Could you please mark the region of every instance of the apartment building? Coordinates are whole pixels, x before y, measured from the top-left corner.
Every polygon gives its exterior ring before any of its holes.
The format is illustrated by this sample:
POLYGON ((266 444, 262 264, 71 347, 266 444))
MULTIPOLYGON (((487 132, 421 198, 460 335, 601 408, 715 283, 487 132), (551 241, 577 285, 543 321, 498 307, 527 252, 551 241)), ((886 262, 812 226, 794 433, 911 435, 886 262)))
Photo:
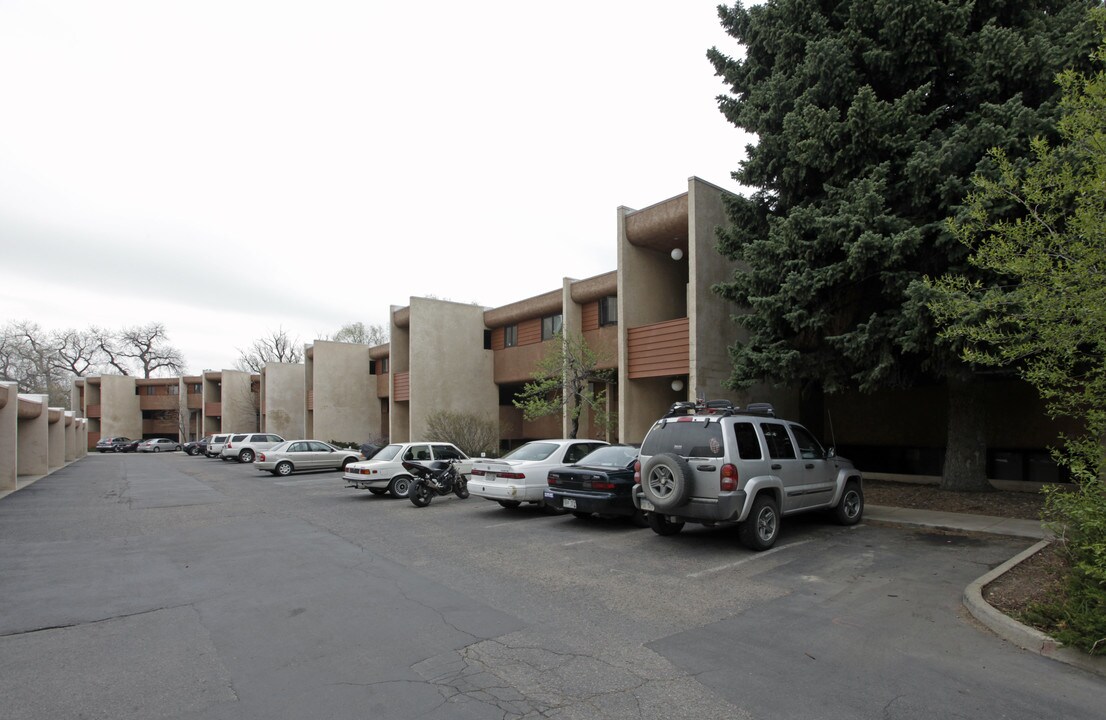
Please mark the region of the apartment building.
POLYGON ((360 344, 317 340, 311 345, 306 346, 304 356, 305 396, 301 401, 304 405, 304 437, 330 441, 361 443, 376 436, 382 426, 382 410, 379 398, 379 384, 373 359, 373 348, 360 344))

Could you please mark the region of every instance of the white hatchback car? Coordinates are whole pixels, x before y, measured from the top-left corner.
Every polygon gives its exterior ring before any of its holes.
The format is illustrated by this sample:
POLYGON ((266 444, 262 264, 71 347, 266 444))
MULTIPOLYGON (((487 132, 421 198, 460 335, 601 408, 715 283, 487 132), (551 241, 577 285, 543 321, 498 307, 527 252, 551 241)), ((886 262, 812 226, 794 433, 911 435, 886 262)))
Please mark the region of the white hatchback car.
POLYGON ((402 460, 424 462, 439 460, 458 460, 457 473, 468 476, 472 471, 473 461, 459 449, 450 443, 432 442, 412 442, 387 445, 369 460, 348 465, 343 475, 348 487, 370 490, 374 495, 382 495, 388 492, 398 498, 407 497, 412 477, 402 466, 402 460))
POLYGON ((517 507, 523 502, 544 505, 544 493, 548 486, 548 476, 550 470, 575 463, 596 449, 608 445, 606 441, 583 439, 553 439, 528 442, 498 459, 476 460, 468 486, 470 494, 494 501, 507 508, 517 507))

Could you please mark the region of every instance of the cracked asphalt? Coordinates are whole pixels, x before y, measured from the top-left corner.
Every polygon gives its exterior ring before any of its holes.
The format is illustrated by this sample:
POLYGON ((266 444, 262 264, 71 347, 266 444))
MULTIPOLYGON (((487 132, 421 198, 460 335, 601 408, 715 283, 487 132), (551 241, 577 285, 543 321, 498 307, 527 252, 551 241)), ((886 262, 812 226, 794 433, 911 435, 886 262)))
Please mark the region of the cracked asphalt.
POLYGON ((1026 547, 1024 540, 867 525, 844 529, 819 518, 787 518, 778 548, 757 555, 741 548, 732 529, 691 528, 666 539, 622 521, 580 520, 525 507, 511 511, 481 499, 436 498, 428 509, 346 488, 336 472, 276 478, 241 465, 175 455, 92 455, 0 501, 0 686, 6 720, 74 718, 150 719, 331 718, 529 719, 534 718, 1101 718, 1105 686, 1099 678, 1008 645, 974 623, 959 605, 965 585, 1026 547))

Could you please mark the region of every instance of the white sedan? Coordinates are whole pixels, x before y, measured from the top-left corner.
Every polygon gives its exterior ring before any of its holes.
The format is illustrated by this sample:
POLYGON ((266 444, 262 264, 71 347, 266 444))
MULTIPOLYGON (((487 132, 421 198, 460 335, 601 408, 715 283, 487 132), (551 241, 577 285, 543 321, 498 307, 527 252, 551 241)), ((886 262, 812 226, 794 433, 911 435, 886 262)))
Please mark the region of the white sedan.
POLYGON ((596 449, 609 444, 605 441, 582 439, 553 439, 528 442, 499 459, 475 460, 468 486, 470 494, 494 501, 507 508, 517 507, 523 502, 544 505, 544 493, 548 486, 548 475, 550 470, 575 463, 596 449))
POLYGON ((320 470, 344 470, 349 464, 362 460, 363 456, 358 451, 338 448, 325 442, 314 440, 294 440, 279 443, 270 448, 258 451, 254 466, 261 471, 266 471, 278 476, 285 476, 297 471, 320 470))

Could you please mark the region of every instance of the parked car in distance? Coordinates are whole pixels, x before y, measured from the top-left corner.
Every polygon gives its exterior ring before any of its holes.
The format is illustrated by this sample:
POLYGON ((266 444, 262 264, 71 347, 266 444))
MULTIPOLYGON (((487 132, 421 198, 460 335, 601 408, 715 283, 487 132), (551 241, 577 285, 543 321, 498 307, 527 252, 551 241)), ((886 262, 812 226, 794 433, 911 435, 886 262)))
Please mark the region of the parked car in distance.
POLYGON ((259 451, 254 465, 260 471, 267 471, 277 476, 286 476, 294 472, 314 470, 345 470, 349 464, 363 460, 363 456, 359 451, 341 449, 322 441, 302 439, 279 443, 266 450, 259 451))
POLYGON ((126 443, 123 443, 118 446, 118 452, 128 453, 137 451, 138 446, 141 444, 142 440, 134 439, 126 443))
POLYGON ((284 442, 284 438, 276 434, 262 433, 242 433, 230 435, 220 452, 220 457, 225 460, 236 460, 242 463, 253 463, 258 452, 272 448, 276 444, 284 442))
POLYGON ((137 447, 137 451, 142 453, 149 452, 157 453, 178 451, 182 449, 182 445, 178 441, 167 438, 153 438, 141 441, 137 447))
POLYGON ((96 443, 96 450, 101 453, 110 452, 121 452, 121 446, 128 445, 133 441, 131 439, 123 436, 112 436, 114 437, 103 438, 96 443))
POLYGON ((207 436, 201 439, 187 442, 183 447, 184 452, 191 456, 196 456, 206 453, 207 446, 212 436, 207 436))
POLYGON ((439 442, 411 442, 391 444, 386 446, 368 460, 348 465, 343 475, 348 487, 368 490, 377 496, 389 493, 398 498, 407 498, 412 477, 401 465, 404 460, 422 462, 449 460, 458 460, 457 472, 465 476, 472 472, 472 460, 453 444, 439 442))
POLYGON ((470 494, 497 502, 503 507, 510 508, 518 507, 523 502, 544 505, 549 471, 555 468, 575 463, 596 449, 609 445, 605 441, 582 439, 553 439, 528 442, 497 459, 479 459, 474 462, 469 487, 470 494))
POLYGON ((628 517, 637 527, 647 527, 648 523, 644 513, 634 505, 632 495, 634 484, 634 467, 638 457, 638 448, 630 445, 611 445, 598 448, 581 459, 575 464, 550 470, 547 477, 548 487, 544 493, 545 503, 551 507, 569 510, 576 518, 586 518, 595 515, 602 517, 628 517))
POLYGON ((777 419, 771 406, 762 402, 740 409, 725 401, 677 403, 653 425, 643 441, 637 467, 639 472, 633 496, 635 506, 646 512, 650 526, 658 535, 675 535, 688 521, 705 525, 736 524, 741 543, 756 551, 767 550, 778 540, 781 516, 827 509, 839 523, 852 526, 861 520, 864 502, 861 473, 849 461, 837 456, 833 447, 825 451, 812 434, 798 423, 777 419))
POLYGON ((210 436, 205 453, 206 456, 210 458, 220 457, 220 454, 228 439, 231 435, 228 433, 220 433, 210 436))

